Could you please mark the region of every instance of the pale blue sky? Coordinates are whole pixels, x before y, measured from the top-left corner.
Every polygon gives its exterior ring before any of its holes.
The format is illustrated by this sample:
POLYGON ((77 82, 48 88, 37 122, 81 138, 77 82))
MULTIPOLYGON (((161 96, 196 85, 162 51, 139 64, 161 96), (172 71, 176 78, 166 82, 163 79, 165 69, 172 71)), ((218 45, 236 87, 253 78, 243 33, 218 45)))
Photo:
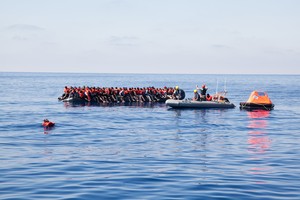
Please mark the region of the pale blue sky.
POLYGON ((275 73, 300 74, 300 0, 148 0, 0 0, 0 71, 74 72, 105 73, 186 73, 198 74, 207 73, 275 73))

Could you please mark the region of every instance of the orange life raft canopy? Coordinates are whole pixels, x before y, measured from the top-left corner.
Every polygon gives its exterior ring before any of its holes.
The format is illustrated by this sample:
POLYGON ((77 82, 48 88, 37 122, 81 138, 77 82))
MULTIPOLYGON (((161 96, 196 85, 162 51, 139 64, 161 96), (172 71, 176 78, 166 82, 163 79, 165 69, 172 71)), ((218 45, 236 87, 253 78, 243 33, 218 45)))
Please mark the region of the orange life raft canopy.
POLYGON ((259 109, 270 110, 274 108, 274 105, 268 96, 266 92, 263 92, 253 91, 250 95, 247 101, 245 102, 240 102, 240 108, 243 109, 259 109))

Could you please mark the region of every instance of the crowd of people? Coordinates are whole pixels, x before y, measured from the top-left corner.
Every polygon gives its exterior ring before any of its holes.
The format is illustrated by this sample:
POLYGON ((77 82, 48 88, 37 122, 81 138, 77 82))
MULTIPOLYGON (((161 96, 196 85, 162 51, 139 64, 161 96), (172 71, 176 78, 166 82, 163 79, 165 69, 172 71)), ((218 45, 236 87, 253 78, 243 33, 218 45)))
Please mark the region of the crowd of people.
POLYGON ((70 99, 75 100, 84 100, 90 102, 106 103, 123 102, 164 102, 168 99, 184 99, 185 95, 184 91, 177 86, 175 88, 171 87, 156 88, 154 87, 134 87, 130 88, 124 87, 85 87, 87 86, 81 87, 72 87, 65 86, 63 95, 57 99, 62 100, 66 100, 70 99))
MULTIPOLYGON (((172 99, 181 100, 185 98, 185 94, 184 90, 178 87, 166 87, 161 88, 151 87, 133 87, 129 88, 125 87, 72 87, 65 86, 63 95, 57 99, 62 100, 71 101, 84 101, 102 103, 108 103, 131 102, 164 102, 168 99, 172 99)), ((208 88, 203 84, 201 88, 197 85, 194 91, 193 101, 206 101, 219 100, 220 96, 210 96, 207 92, 208 88)))
POLYGON ((208 93, 207 95, 206 93, 208 89, 205 85, 202 85, 202 86, 200 89, 197 84, 195 91, 194 89, 194 95, 192 100, 197 101, 211 101, 212 99, 212 95, 211 97, 208 93), (200 91, 198 94, 198 90, 200 91))

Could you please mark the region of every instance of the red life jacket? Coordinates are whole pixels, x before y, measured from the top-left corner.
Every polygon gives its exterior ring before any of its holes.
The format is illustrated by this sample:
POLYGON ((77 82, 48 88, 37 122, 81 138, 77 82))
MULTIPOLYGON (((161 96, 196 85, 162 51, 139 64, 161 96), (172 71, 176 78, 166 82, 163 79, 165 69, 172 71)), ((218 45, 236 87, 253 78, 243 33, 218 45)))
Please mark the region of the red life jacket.
POLYGON ((67 94, 71 91, 70 90, 69 88, 64 88, 64 93, 67 94))
POLYGON ((107 95, 110 95, 110 90, 111 89, 107 88, 106 87, 105 92, 107 95))
POLYGON ((52 127, 56 124, 50 121, 46 121, 48 122, 44 122, 43 121, 42 126, 46 128, 52 127))
POLYGON ((84 92, 83 91, 79 91, 79 97, 83 99, 84 97, 84 92))
POLYGON ((90 90, 91 89, 87 88, 86 87, 85 94, 87 97, 88 101, 91 101, 90 90))
POLYGON ((208 101, 211 101, 212 100, 212 96, 208 97, 206 97, 207 102, 208 101))

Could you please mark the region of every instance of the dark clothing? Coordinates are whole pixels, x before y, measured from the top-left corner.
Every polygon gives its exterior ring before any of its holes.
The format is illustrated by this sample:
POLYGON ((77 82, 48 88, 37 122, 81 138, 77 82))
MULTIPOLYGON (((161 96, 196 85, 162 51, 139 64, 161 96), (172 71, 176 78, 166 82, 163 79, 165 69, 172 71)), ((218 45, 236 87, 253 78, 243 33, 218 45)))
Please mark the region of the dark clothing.
POLYGON ((201 89, 200 87, 200 97, 201 101, 206 101, 206 94, 207 88, 206 87, 202 87, 201 89))
POLYGON ((185 98, 185 94, 184 90, 180 89, 176 90, 174 92, 175 99, 177 99, 181 100, 185 98))
POLYGON ((181 100, 185 98, 185 94, 184 90, 180 89, 179 90, 179 99, 181 100))
POLYGON ((200 96, 198 92, 194 93, 194 98, 192 98, 196 101, 200 101, 200 96))
POLYGON ((207 96, 206 95, 207 88, 201 88, 200 91, 201 95, 207 96))

